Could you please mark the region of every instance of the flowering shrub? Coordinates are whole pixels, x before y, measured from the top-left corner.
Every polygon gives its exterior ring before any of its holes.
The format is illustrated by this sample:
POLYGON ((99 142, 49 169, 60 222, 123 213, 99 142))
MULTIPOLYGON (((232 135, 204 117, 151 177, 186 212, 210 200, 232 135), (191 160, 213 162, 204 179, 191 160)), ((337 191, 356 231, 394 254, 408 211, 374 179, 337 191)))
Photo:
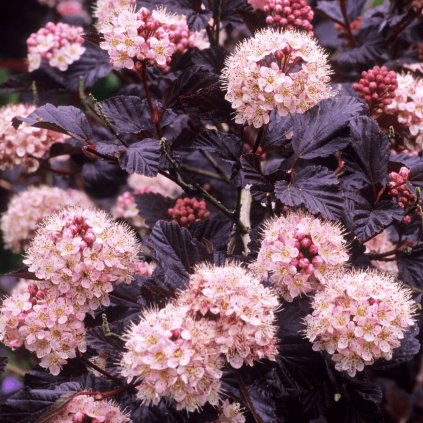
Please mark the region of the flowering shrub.
POLYGON ((423 260, 423 153, 422 149, 423 1, 285 0, 30 0, 9 2, 1 16, 12 25, 1 25, 0 142, 0 219, 2 235, 0 267, 0 423, 58 423, 188 423, 303 422, 348 423, 417 422, 422 420, 423 370, 420 342, 423 260))
POLYGON ((313 349, 318 351, 325 350, 331 355, 336 364, 335 368, 346 372, 351 376, 355 376, 357 371, 362 371, 365 365, 370 365, 380 358, 388 360, 392 359, 393 350, 399 346, 406 330, 413 324, 414 304, 411 298, 411 291, 401 286, 390 277, 382 274, 367 272, 352 272, 333 275, 325 288, 316 294, 312 302, 313 313, 305 317, 307 326, 306 333, 307 338, 313 343, 313 349))

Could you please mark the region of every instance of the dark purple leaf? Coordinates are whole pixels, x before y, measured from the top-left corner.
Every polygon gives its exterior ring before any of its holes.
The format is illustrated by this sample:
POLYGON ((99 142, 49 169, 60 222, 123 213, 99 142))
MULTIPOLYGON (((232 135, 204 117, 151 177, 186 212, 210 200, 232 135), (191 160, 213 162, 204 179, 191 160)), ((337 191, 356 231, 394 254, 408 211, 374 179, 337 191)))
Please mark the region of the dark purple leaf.
POLYGON ((172 198, 166 197, 160 194, 156 193, 146 193, 142 194, 135 195, 137 207, 139 211, 139 215, 144 218, 147 225, 152 228, 158 220, 170 220, 170 217, 168 213, 168 209, 174 206, 176 200, 172 198))
POLYGON ((115 130, 121 133, 138 133, 144 130, 149 126, 151 118, 145 101, 135 96, 116 96, 96 104, 96 110, 107 118, 115 130))
POLYGON ((11 423, 33 423, 52 407, 53 407, 57 400, 61 403, 56 405, 65 404, 77 392, 81 390, 80 384, 76 382, 68 382, 56 387, 53 389, 33 389, 25 388, 19 391, 7 400, 0 408, 0 422, 11 423))
POLYGON ((337 137, 336 133, 343 128, 345 128, 352 119, 363 111, 363 103, 353 97, 337 97, 323 100, 317 105, 303 114, 296 114, 293 118, 293 130, 292 147, 297 157, 305 159, 312 159, 318 157, 326 157, 337 152, 347 145, 351 141, 346 137, 337 137))
POLYGON ((242 153, 242 142, 240 138, 232 134, 229 134, 212 130, 208 130, 201 133, 193 142, 190 148, 193 149, 199 149, 204 151, 215 152, 223 159, 233 162, 238 161, 242 153))
POLYGON ((92 129, 87 120, 87 119, 81 110, 72 106, 59 106, 57 107, 51 104, 47 104, 38 108, 27 117, 16 116, 13 120, 13 126, 17 128, 24 122, 34 127, 42 128, 66 134, 78 140, 83 141, 89 140, 92 136, 92 129))
POLYGON ((144 175, 150 177, 156 176, 158 174, 160 159, 160 142, 156 139, 147 138, 134 144, 131 144, 125 152, 123 152, 119 159, 119 162, 123 168, 130 174, 135 173, 144 175))
POLYGON ((324 218, 331 219, 336 219, 341 216, 343 205, 343 199, 339 187, 339 183, 334 173, 325 167, 317 166, 311 166, 297 171, 290 183, 283 181, 277 181, 275 187, 275 196, 284 204, 293 207, 304 206, 313 214, 320 213, 324 218))
POLYGON ((182 289, 188 280, 189 272, 193 270, 194 265, 200 262, 202 258, 206 253, 206 248, 193 239, 190 233, 186 228, 182 228, 178 225, 163 221, 158 221, 154 227, 149 242, 154 251, 155 257, 160 264, 165 274, 165 288, 173 290, 182 289))
POLYGON ((242 170, 243 185, 251 184, 251 191, 252 195, 256 200, 261 201, 265 199, 268 193, 273 192, 273 184, 271 184, 268 178, 262 173, 261 166, 261 161, 258 155, 251 154, 247 154, 242 156, 240 161, 242 170))
POLYGON ((409 285, 416 288, 423 289, 423 247, 412 250, 411 254, 400 253, 396 255, 399 271, 399 275, 402 280, 409 285))
POLYGON ((194 66, 182 73, 169 87, 164 94, 163 101, 163 105, 166 109, 178 101, 180 96, 185 96, 189 93, 196 92, 202 88, 207 87, 216 81, 217 76, 204 68, 194 66))
POLYGON ((363 197, 357 196, 356 201, 353 201, 353 209, 348 212, 351 213, 354 228, 354 232, 357 238, 360 242, 364 242, 380 232, 394 221, 401 221, 404 216, 404 210, 391 200, 382 200, 373 206, 370 202, 363 197))
POLYGON ((194 11, 193 11, 187 16, 187 20, 188 26, 191 31, 200 31, 206 27, 212 15, 211 11, 207 10, 202 10, 198 12, 194 11))
POLYGON ((355 158, 346 158, 346 165, 354 173, 359 172, 363 179, 368 183, 374 186, 380 184, 385 185, 387 178, 389 157, 390 155, 390 148, 388 138, 380 129, 376 121, 369 117, 365 116, 360 116, 353 119, 351 123, 352 146, 355 153, 355 158))

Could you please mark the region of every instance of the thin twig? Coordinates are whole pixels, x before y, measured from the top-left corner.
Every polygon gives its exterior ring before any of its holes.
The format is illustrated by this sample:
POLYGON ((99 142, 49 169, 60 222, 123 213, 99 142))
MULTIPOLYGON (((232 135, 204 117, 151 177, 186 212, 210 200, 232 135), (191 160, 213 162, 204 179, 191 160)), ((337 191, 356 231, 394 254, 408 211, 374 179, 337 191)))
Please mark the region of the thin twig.
POLYGON ((121 382, 121 379, 114 376, 105 370, 93 363, 81 353, 77 350, 77 355, 78 359, 82 361, 86 366, 91 368, 93 369, 107 378, 111 380, 117 381, 121 382))
POLYGON ((264 126, 261 126, 258 132, 254 146, 252 150, 252 154, 256 154, 257 151, 261 143, 262 138, 264 131, 264 126))
POLYGON ((226 182, 230 182, 230 179, 224 171, 214 159, 209 152, 202 150, 200 150, 200 151, 210 164, 222 178, 220 178, 226 181, 226 182))
POLYGON ((263 419, 256 412, 251 399, 250 395, 238 370, 234 370, 234 373, 238 383, 238 385, 248 408, 252 415, 256 423, 264 423, 263 419))
POLYGON ((147 67, 144 61, 141 67, 141 72, 137 70, 137 74, 139 77, 143 85, 147 101, 150 111, 152 120, 159 138, 163 137, 162 131, 160 125, 160 120, 158 112, 153 102, 151 94, 149 87, 147 75, 147 67))

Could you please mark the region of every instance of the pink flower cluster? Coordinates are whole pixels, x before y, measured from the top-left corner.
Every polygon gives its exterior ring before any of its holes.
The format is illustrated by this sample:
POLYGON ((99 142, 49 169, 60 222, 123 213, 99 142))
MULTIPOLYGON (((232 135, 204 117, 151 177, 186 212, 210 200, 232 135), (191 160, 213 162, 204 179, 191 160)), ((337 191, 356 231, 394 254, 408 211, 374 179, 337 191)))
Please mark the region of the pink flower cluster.
POLYGON ((328 273, 343 267, 348 260, 347 251, 341 228, 338 224, 316 218, 311 215, 291 212, 284 217, 275 218, 266 222, 264 227, 262 243, 256 262, 252 263, 251 268, 263 279, 269 279, 283 298, 288 301, 292 301, 297 296, 311 292, 319 286, 319 282, 324 282, 328 273))
POLYGON ((155 66, 166 71, 174 53, 186 51, 188 47, 193 47, 194 41, 198 39, 189 31, 185 16, 169 14, 164 8, 152 11, 144 7, 135 13, 133 6, 128 6, 114 11, 103 22, 99 22, 98 29, 103 35, 104 41, 100 43, 101 48, 108 51, 112 65, 117 69, 125 68, 130 69, 139 68, 143 62, 155 66))
POLYGON ((353 84, 353 88, 358 92, 359 97, 363 98, 368 105, 371 113, 373 116, 377 117, 387 112, 387 106, 392 103, 392 100, 395 96, 398 85, 396 72, 390 71, 384 66, 380 67, 376 66, 369 70, 362 72, 360 82, 353 84))
POLYGON ((239 403, 235 402, 230 403, 228 399, 221 402, 219 409, 219 418, 213 423, 245 423, 246 420, 243 414, 242 409, 239 403))
POLYGON ((274 361, 277 353, 274 319, 274 314, 279 305, 276 295, 269 289, 262 286, 260 282, 240 266, 228 264, 224 267, 211 267, 207 265, 198 266, 190 279, 188 289, 181 292, 178 303, 189 307, 190 312, 194 317, 198 312, 202 317, 212 316, 216 324, 216 332, 215 341, 231 366, 238 369, 244 364, 252 366, 254 361, 266 358, 274 361))
POLYGON ((397 118, 399 123, 408 129, 409 133, 407 145, 410 150, 420 152, 423 148, 423 78, 415 78, 410 74, 397 74, 398 86, 394 97, 388 108, 397 118))
POLYGON ((97 0, 94 7, 93 14, 97 21, 97 27, 100 29, 105 22, 114 14, 119 10, 123 9, 128 8, 136 4, 136 0, 97 0))
POLYGON ((148 177, 138 174, 133 174, 128 177, 128 185, 134 190, 135 194, 141 194, 147 192, 151 192, 160 194, 164 196, 171 197, 175 197, 183 193, 182 189, 175 183, 170 180, 164 176, 159 174, 155 177, 148 177))
POLYGON ((130 283, 134 274, 139 270, 137 257, 139 249, 135 236, 126 226, 114 223, 104 212, 93 209, 75 208, 64 209, 46 218, 29 247, 24 261, 40 280, 35 284, 29 284, 27 291, 20 289, 8 299, 4 301, 0 317, 0 336, 5 345, 15 348, 23 345, 30 351, 34 351, 40 360, 41 367, 48 368, 51 373, 57 375, 69 358, 74 358, 77 351, 84 352, 86 348, 84 320, 86 314, 95 310, 99 307, 109 305, 109 294, 113 288, 112 284, 130 283))
POLYGON ((39 287, 50 292, 56 292, 56 296, 64 295, 71 298, 74 304, 84 312, 95 311, 99 306, 109 306, 109 294, 113 288, 113 284, 130 283, 135 272, 139 247, 135 236, 129 228, 122 224, 117 224, 102 211, 93 209, 84 209, 75 207, 66 209, 48 217, 29 246, 24 263, 29 266, 29 271, 34 272, 37 277, 43 280, 39 287))
POLYGON ((189 307, 182 307, 171 303, 159 311, 153 310, 146 313, 140 323, 132 327, 126 335, 126 347, 128 351, 123 354, 121 363, 123 376, 127 377, 129 381, 137 377, 142 377, 142 383, 137 388, 137 398, 146 404, 158 404, 162 397, 170 398, 175 400, 177 409, 185 409, 192 412, 203 406, 207 402, 217 406, 220 388, 221 370, 224 363, 214 343, 215 331, 212 323, 202 320, 196 321, 188 315, 189 307))
POLYGON ((118 406, 109 401, 103 400, 98 401, 92 396, 82 395, 78 395, 66 404, 66 406, 51 421, 51 423, 83 423, 87 422, 96 423, 131 423, 132 421, 128 416, 120 410, 118 406))
POLYGON ((139 211, 136 203, 135 198, 129 191, 126 191, 118 197, 114 206, 111 211, 113 217, 127 220, 131 225, 138 228, 145 227, 145 220, 139 215, 139 211))
POLYGON ((83 28, 69 25, 64 23, 55 23, 49 22, 42 28, 38 32, 31 34, 27 41, 28 51, 29 72, 35 70, 40 67, 42 59, 46 59, 51 67, 55 67, 62 71, 66 71, 70 65, 79 59, 85 51, 83 44, 84 40, 82 36, 83 32, 83 28))
POLYGON ((331 354, 337 370, 346 372, 353 377, 357 371, 362 371, 366 365, 371 365, 378 359, 390 360, 394 351, 400 344, 400 340, 404 337, 404 333, 414 322, 415 305, 411 298, 411 291, 398 283, 390 275, 373 272, 363 272, 357 271, 332 275, 325 289, 317 293, 312 302, 313 313, 306 316, 305 321, 307 327, 305 332, 306 336, 313 344, 313 349, 317 351, 326 351, 331 354))
MULTIPOLYGON (((176 401, 178 409, 194 411, 208 402, 217 406, 219 399, 221 369, 225 363, 224 356, 234 368, 240 368, 244 363, 252 366, 254 361, 264 359, 274 360, 277 353, 276 328, 274 324, 275 313, 279 306, 277 297, 244 269, 235 265, 220 267, 201 265, 196 268, 186 290, 182 291, 175 302, 158 311, 153 310, 145 314, 140 323, 132 327, 126 335, 126 349, 121 362, 122 374, 130 380, 140 376, 143 380, 138 388, 138 398, 146 404, 157 404, 162 397, 172 398, 176 401)), ((227 407, 227 415, 231 411, 227 407)))
POLYGON ((17 166, 21 166, 29 172, 35 172, 39 166, 39 159, 43 158, 54 143, 62 143, 68 138, 66 135, 44 129, 32 127, 24 123, 16 130, 12 125, 12 119, 16 116, 27 116, 35 110, 35 106, 29 105, 20 104, 16 105, 8 105, 0 108, 0 171, 17 166))
POLYGON ((315 105, 321 100, 333 96, 333 92, 330 86, 330 68, 328 64, 327 55, 313 37, 304 32, 298 32, 289 30, 283 31, 267 29, 256 33, 254 37, 245 40, 240 43, 233 54, 226 59, 226 64, 221 77, 223 84, 227 91, 226 98, 232 105, 236 112, 235 122, 241 124, 247 123, 259 128, 268 123, 270 118, 270 111, 276 109, 279 115, 283 116, 296 112, 303 113, 315 105))
POLYGON ((59 374, 61 367, 69 358, 75 358, 77 349, 82 352, 86 351, 84 319, 85 313, 74 309, 71 299, 57 296, 45 289, 41 289, 35 283, 27 281, 25 290, 20 283, 18 291, 12 293, 11 297, 4 299, 0 314, 0 339, 5 345, 14 349, 24 345, 26 349, 36 354, 37 358, 41 360, 40 365, 45 368, 49 368, 50 372, 55 375, 59 374))
POLYGON ((25 191, 13 196, 8 205, 7 211, 1 216, 0 223, 4 244, 6 248, 11 250, 16 253, 20 253, 33 237, 34 237, 37 227, 45 217, 63 208, 78 205, 85 208, 94 207, 94 205, 84 192, 71 189, 66 190, 56 187, 51 187, 44 185, 36 187, 31 187, 25 191))
MULTIPOLYGON (((390 172, 389 177, 388 189, 389 187, 388 195, 396 199, 399 206, 403 208, 407 211, 415 205, 417 199, 416 194, 412 193, 407 185, 409 175, 410 171, 407 167, 401 167, 400 172, 390 172)), ((403 219, 404 223, 411 223, 411 215, 406 215, 403 219)), ((417 208, 413 214, 420 215, 420 213, 417 208)), ((419 200, 421 206, 423 206, 422 200, 419 200)))
POLYGON ((194 198, 187 198, 178 198, 173 208, 168 208, 168 214, 172 219, 172 223, 176 223, 182 226, 187 226, 192 223, 197 222, 201 220, 205 220, 209 218, 210 214, 207 210, 206 206, 206 202, 203 200, 200 201, 194 198))
POLYGON ((313 26, 311 22, 314 17, 314 12, 308 4, 306 0, 268 0, 263 9, 267 15, 266 22, 276 28, 281 28, 290 30, 295 29, 304 30, 309 32, 313 32, 313 26))
MULTIPOLYGON (((388 231, 384 229, 384 231, 380 233, 368 241, 363 244, 366 248, 366 253, 375 254, 379 254, 388 252, 393 251, 396 247, 394 243, 390 239, 388 231)), ((381 271, 390 273, 394 275, 397 275, 399 271, 398 268, 396 259, 391 261, 372 260, 371 263, 375 268, 381 271)), ((395 254, 393 252, 392 256, 395 254)))

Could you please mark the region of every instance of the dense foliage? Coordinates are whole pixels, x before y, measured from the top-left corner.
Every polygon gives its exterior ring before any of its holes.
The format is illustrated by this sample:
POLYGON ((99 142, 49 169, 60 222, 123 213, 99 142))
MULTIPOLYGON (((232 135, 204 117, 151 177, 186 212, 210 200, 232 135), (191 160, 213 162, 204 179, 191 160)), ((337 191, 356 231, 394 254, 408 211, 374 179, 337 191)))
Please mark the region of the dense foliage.
POLYGON ((97 0, 36 0, 25 2, 34 12, 39 27, 27 28, 25 15, 14 17, 20 36, 11 38, 6 25, 0 55, 9 77, 0 87, 11 103, 0 108, 0 164, 1 224, 6 272, 0 287, 5 295, 0 310, 1 367, 4 372, 0 423, 241 422, 271 423, 282 422, 421 422, 423 370, 420 349, 420 306, 423 284, 423 2, 418 0, 365 1, 243 0, 97 0), (5 389, 13 380, 17 388, 5 389))

